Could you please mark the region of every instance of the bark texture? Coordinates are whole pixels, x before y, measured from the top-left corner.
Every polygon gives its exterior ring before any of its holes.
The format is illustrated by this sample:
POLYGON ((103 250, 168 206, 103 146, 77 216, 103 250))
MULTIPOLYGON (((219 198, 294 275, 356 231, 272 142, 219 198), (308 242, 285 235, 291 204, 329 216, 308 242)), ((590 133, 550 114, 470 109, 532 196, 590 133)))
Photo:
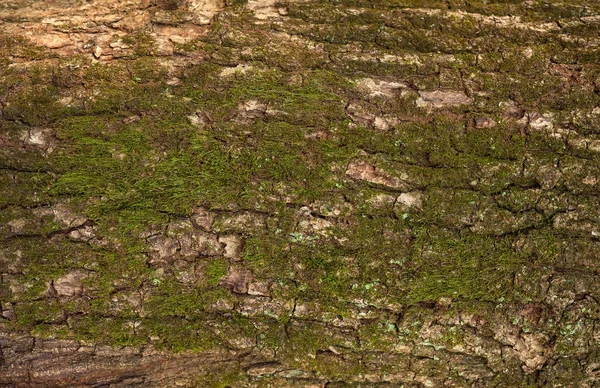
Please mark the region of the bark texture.
POLYGON ((382 0, 134 0, 4 0, 0 8, 0 387, 489 387, 597 387, 600 383, 600 261, 600 6, 596 1, 382 0))

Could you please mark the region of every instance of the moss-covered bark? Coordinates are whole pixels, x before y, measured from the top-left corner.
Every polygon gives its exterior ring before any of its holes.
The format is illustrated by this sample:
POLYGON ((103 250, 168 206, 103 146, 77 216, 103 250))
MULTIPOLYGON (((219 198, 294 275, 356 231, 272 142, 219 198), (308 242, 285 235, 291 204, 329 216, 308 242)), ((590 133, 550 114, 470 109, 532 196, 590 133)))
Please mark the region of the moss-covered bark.
POLYGON ((596 386, 598 382, 598 279, 600 158, 600 71, 599 58, 600 6, 592 1, 325 1, 101 1, 93 11, 82 1, 47 2, 12 0, 0 6, 0 162, 0 386, 377 386, 435 387, 442 386, 596 386))

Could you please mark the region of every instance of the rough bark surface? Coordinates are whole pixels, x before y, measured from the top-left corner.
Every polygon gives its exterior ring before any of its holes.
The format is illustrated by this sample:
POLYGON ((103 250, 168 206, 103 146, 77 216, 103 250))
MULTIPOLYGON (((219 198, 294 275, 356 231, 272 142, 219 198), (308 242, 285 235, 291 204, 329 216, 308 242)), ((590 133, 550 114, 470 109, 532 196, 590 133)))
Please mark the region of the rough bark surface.
POLYGON ((0 387, 445 387, 595 387, 600 385, 600 261, 600 6, 597 1, 327 0, 3 0, 0 6, 0 387))

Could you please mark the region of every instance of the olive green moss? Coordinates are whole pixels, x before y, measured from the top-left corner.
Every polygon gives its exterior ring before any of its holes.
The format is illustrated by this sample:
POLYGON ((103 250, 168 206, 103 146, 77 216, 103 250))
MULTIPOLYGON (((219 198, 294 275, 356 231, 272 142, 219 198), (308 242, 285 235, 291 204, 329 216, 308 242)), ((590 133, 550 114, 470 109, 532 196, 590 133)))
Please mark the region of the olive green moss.
MULTIPOLYGON (((367 373, 364 358, 405 345, 450 349, 465 344, 467 331, 458 325, 446 325, 438 342, 423 345, 420 336, 427 307, 448 298, 460 304, 460 311, 492 316, 493 309, 545 300, 543 283, 556 271, 576 267, 595 272, 593 252, 597 247, 599 185, 583 183, 598 175, 598 152, 553 135, 551 130, 535 130, 504 111, 509 102, 528 113, 551 114, 555 125, 592 138, 598 134, 599 74, 596 51, 560 39, 554 30, 534 33, 516 27, 496 28, 467 15, 461 20, 448 12, 457 11, 501 16, 518 15, 527 23, 553 22, 600 12, 593 2, 449 1, 385 1, 340 0, 288 4, 289 20, 275 28, 301 38, 281 45, 268 41, 269 26, 255 24, 240 2, 233 2, 202 39, 177 49, 186 55, 203 54, 206 59, 181 71, 181 85, 171 86, 150 34, 135 31, 122 39, 132 50, 127 59, 95 64, 82 57, 45 62, 50 54, 19 37, 0 36, 0 145, 0 200, 1 254, 13 262, 22 290, 0 287, 1 303, 14 302, 16 319, 5 324, 15 330, 121 346, 151 344, 175 352, 236 348, 241 342, 267 353, 273 351, 288 368, 310 370, 315 376, 337 382, 367 373), (245 240, 241 264, 258 279, 272 283, 271 299, 284 307, 252 314, 214 306, 238 306, 244 301, 221 284, 233 263, 221 257, 197 257, 189 265, 202 274, 197 283, 183 284, 172 270, 159 271, 147 263, 148 246, 143 237, 191 214, 198 205, 219 212, 222 221, 237 211, 253 211, 268 218, 267 226, 222 230, 240 234, 245 240), (421 206, 404 207, 398 202, 376 207, 369 199, 382 194, 398 197, 401 190, 351 179, 344 173, 349 161, 367 161, 402 180, 422 197, 421 206), (71 240, 67 229, 48 214, 38 218, 39 211, 59 204, 91 221, 103 244, 71 240), (429 110, 415 105, 419 90, 465 90, 474 101, 468 105, 429 110), (88 271, 84 298, 66 300, 48 295, 49 283, 78 268, 88 271), (367 77, 404 81, 411 91, 394 97, 366 97, 354 81, 367 77), (361 103, 376 116, 395 115, 400 121, 385 131, 353 122, 346 112, 349 102, 361 103), (49 154, 23 143, 23 132, 34 128, 50 128, 56 148, 49 154), (300 230, 298 210, 311 205, 314 219, 330 221, 333 227, 322 233, 300 230), (364 320, 353 335, 344 336, 327 325, 334 320, 364 320), (143 306, 119 308, 114 300, 144 289, 143 306), (396 56, 397 62, 347 56, 355 47, 376 57, 396 56), (251 101, 267 108, 255 117, 244 116, 243 106, 251 101), (37 62, 27 67, 8 67, 9 54, 37 62), (223 77, 222 69, 242 63, 248 70, 223 77), (557 217, 577 211, 574 218, 563 225, 555 225, 557 217), (494 119, 494 128, 477 128, 478 118, 494 119), (293 313, 293 306, 310 305, 308 317, 293 313), (67 106, 59 101, 66 95, 80 96, 67 106), (16 233, 10 223, 18 218, 25 222, 16 233), (303 46, 302 38, 319 46, 312 51, 303 46), (358 309, 367 307, 379 315, 373 318, 358 309), (441 11, 424 14, 414 8, 433 8, 441 11), (565 77, 567 71, 577 71, 577 78, 565 77), (187 116, 203 118, 201 126, 187 116)), ((558 352, 568 358, 594 323, 594 309, 567 313, 542 331, 553 338, 558 352)), ((222 387, 247 384, 244 372, 232 367, 198 379, 198 386, 222 387)), ((562 31, 586 40, 598 31, 583 26, 562 31)), ((552 367, 574 373, 575 367, 564 361, 552 367)), ((506 373, 498 384, 521 385, 506 373)), ((391 374, 400 369, 400 362, 386 366, 391 374)), ((533 323, 517 320, 527 330, 536 330, 533 323)), ((463 378, 449 368, 448 376, 463 378)))

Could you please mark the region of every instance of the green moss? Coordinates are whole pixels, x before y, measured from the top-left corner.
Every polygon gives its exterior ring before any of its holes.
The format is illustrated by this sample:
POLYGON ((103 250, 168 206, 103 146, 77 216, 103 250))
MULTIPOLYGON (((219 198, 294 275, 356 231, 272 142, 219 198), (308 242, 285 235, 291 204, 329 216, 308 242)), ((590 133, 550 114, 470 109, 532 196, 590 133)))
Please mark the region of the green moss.
POLYGON ((217 285, 221 279, 223 277, 227 274, 228 266, 224 260, 216 259, 211 261, 207 268, 206 272, 208 279, 208 283, 213 286, 217 285))
POLYGON ((40 60, 49 57, 49 54, 47 50, 34 44, 24 36, 16 35, 0 34, 0 66, 7 66, 10 61, 7 57, 11 56, 31 60, 40 60))
MULTIPOLYGON (((0 124, 0 257, 23 288, 2 285, 1 298, 14 304, 17 320, 7 323, 13 330, 120 346, 154 345, 171 352, 198 352, 220 348, 258 352, 280 360, 289 376, 304 369, 334 384, 376 373, 409 374, 408 358, 396 353, 398 345, 415 346, 418 352, 465 345, 467 330, 440 321, 438 336, 426 344, 421 339, 429 321, 473 312, 492 320, 492 309, 502 303, 519 309, 523 302, 546 300, 548 278, 574 270, 593 273, 597 200, 597 152, 569 141, 583 135, 594 145, 598 124, 594 111, 598 103, 597 48, 582 46, 593 37, 593 25, 568 26, 560 32, 576 35, 571 43, 554 33, 494 26, 464 12, 517 17, 535 23, 593 14, 599 8, 589 2, 554 3, 510 1, 326 0, 289 4, 286 22, 257 24, 241 2, 231 1, 200 40, 174 46, 177 54, 203 57, 202 61, 171 73, 159 63, 156 43, 148 32, 136 31, 124 37, 126 60, 115 59, 109 64, 73 56, 48 65, 9 66, 13 57, 35 61, 49 54, 20 38, 0 36, 0 100, 3 109, 0 124), (269 297, 234 295, 220 284, 231 263, 223 257, 186 258, 186 265, 194 269, 194 281, 180 279, 176 263, 148 264, 146 235, 163 231, 166 224, 185 220, 198 205, 217 213, 214 234, 237 233, 244 241, 242 267, 251 271, 256 281, 270 284, 269 297), (400 191, 345 175, 350 160, 364 160, 406 181, 407 191, 419 191, 423 204, 410 207, 402 202, 400 191), (59 203, 91 220, 98 239, 87 242, 69 240, 64 226, 37 212, 59 203), (464 90, 474 101, 461 107, 428 110, 416 107, 417 90, 464 90), (90 272, 83 298, 45 298, 49 282, 82 267, 90 272), (551 113, 555 129, 570 129, 568 140, 529 127, 506 114, 509 99, 530 115, 551 113), (367 78, 404 82, 409 89, 392 97, 366 96, 352 80, 367 78), (376 116, 394 117, 399 123, 385 130, 353 124, 347 111, 351 101, 376 116), (52 129, 53 152, 23 142, 22 135, 33 126, 52 129), (226 219, 249 213, 265 224, 226 226, 226 219), (307 220, 332 223, 332 227, 320 232, 304 227, 307 220), (491 117, 497 124, 492 128, 474 128, 474 118, 491 117), (144 293, 142 307, 122 300, 136 292, 144 293), (391 203, 381 206, 366 201, 384 193, 391 203), (223 66, 239 66, 240 72, 221 77, 223 66), (435 303, 450 296, 454 311, 435 303), (17 237, 10 221, 25 220, 17 237), (251 301, 264 304, 266 312, 250 310, 251 301), (174 74, 182 81, 178 87, 165 83, 174 74), (564 225, 555 222, 566 213, 574 218, 564 225), (294 36, 280 45, 281 32, 294 36), (67 107, 60 100, 66 96, 74 97, 67 107)), ((196 386, 285 385, 283 375, 246 378, 245 371, 233 366, 199 376, 196 386)), ((571 355, 589 322, 563 313, 553 335, 561 355, 571 355)), ((522 379, 520 363, 502 360, 513 375, 494 378, 499 385, 533 384, 535 377, 522 379)), ((438 368, 453 361, 419 358, 423 370, 446 374, 461 384, 459 372, 438 368)), ((573 364, 558 362, 549 366, 574 374, 573 364)), ((173 12, 175 23, 188 15, 173 12)), ((580 314, 591 320, 595 311, 580 314)), ((536 330, 533 322, 523 329, 536 330)))
POLYGON ((119 317, 97 316, 92 314, 76 316, 71 322, 71 326, 72 334, 75 338, 86 341, 91 341, 112 346, 138 346, 142 344, 146 341, 143 334, 144 330, 135 319, 119 317))
POLYGON ((58 118, 61 112, 56 103, 57 97, 57 93, 56 89, 45 85, 32 85, 11 94, 7 103, 7 107, 4 111, 4 117, 9 120, 19 120, 30 126, 43 126, 48 124, 58 118))
POLYGON ((54 323, 59 322, 63 319, 63 311, 61 305, 55 301, 38 300, 26 303, 22 303, 17 305, 14 311, 18 319, 14 322, 14 327, 18 330, 31 330, 35 327, 41 334, 45 334, 49 333, 50 325, 54 323))
POLYGON ((209 322, 198 319, 190 320, 177 317, 164 317, 159 321, 153 320, 146 322, 149 334, 157 338, 156 343, 157 347, 177 353, 186 351, 199 352, 209 350, 219 345, 214 334, 210 327, 209 322))
POLYGON ((134 55, 138 57, 150 56, 155 54, 156 47, 156 43, 154 39, 149 32, 145 31, 137 31, 125 35, 122 39, 123 43, 132 47, 134 55))
POLYGON ((441 297, 492 300, 496 300, 501 297, 510 298, 512 286, 512 274, 520 269, 527 262, 527 258, 512 249, 512 238, 498 239, 494 237, 479 236, 466 233, 458 236, 454 236, 443 230, 432 230, 431 228, 416 235, 416 239, 414 245, 415 253, 411 267, 419 268, 418 276, 411 281, 412 287, 407 299, 415 302, 422 300, 437 300, 441 297))
POLYGON ((378 320, 361 325, 359 333, 361 344, 361 349, 369 351, 392 351, 397 344, 398 340, 398 334, 396 331, 397 328, 394 322, 378 320))
POLYGON ((231 365, 226 365, 226 366, 216 369, 209 370, 196 378, 193 383, 194 387, 224 388, 244 385, 248 383, 248 379, 247 376, 241 368, 231 365))

